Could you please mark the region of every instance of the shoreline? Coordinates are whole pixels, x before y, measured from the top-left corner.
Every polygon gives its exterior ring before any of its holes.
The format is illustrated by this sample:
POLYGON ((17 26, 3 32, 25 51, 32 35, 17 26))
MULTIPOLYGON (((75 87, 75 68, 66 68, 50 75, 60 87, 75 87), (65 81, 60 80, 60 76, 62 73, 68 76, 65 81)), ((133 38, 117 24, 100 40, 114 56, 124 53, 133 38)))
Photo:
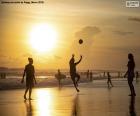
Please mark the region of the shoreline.
MULTIPOLYGON (((8 78, 6 79, 0 79, 0 91, 9 90, 20 89, 24 89, 26 86, 25 81, 25 79, 23 84, 22 85, 20 81, 22 80, 18 78, 8 78)), ((58 84, 58 80, 55 78, 36 78, 37 82, 37 83, 34 88, 46 88, 46 87, 48 88, 59 87, 58 84)), ((70 77, 65 78, 67 79, 62 79, 61 82, 62 83, 62 87, 66 85, 73 85, 73 83, 70 77)), ((87 83, 92 82, 88 79, 86 78, 88 77, 83 76, 85 77, 81 76, 81 78, 79 82, 80 83, 87 83)), ((108 78, 106 77, 93 77, 93 81, 96 80, 103 80, 108 78)), ((112 77, 112 79, 116 79, 114 78, 118 79, 123 77, 112 77)))

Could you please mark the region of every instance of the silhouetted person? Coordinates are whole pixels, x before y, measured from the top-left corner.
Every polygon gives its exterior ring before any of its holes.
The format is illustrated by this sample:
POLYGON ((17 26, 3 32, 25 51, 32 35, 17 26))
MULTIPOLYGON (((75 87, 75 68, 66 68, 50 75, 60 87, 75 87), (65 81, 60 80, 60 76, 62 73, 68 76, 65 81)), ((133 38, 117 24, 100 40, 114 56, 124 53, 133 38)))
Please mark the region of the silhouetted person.
POLYGON ((77 89, 78 85, 78 81, 80 80, 80 76, 76 71, 76 65, 80 63, 82 59, 82 56, 81 56, 79 61, 77 62, 75 62, 74 55, 73 53, 72 57, 69 62, 70 68, 70 75, 75 87, 78 93, 79 91, 78 87, 77 89), (77 77, 77 81, 76 79, 77 77))
POLYGON ((6 73, 1 73, 1 79, 6 79, 6 73))
POLYGON ((136 116, 135 105, 135 97, 133 96, 131 96, 129 108, 129 112, 130 116, 136 116))
POLYGON ((107 72, 107 78, 108 76, 107 80, 108 88, 109 88, 111 84, 112 88, 113 86, 111 79, 111 76, 109 72, 107 72))
POLYGON ((58 69, 58 73, 56 78, 57 78, 59 86, 60 88, 61 84, 61 74, 60 69, 58 69))
POLYGON ((125 75, 124 76, 125 78, 127 74, 127 76, 128 84, 130 88, 131 94, 128 96, 136 96, 135 90, 133 84, 133 79, 135 76, 134 72, 135 66, 135 64, 133 54, 129 53, 128 56, 128 58, 129 60, 127 65, 128 69, 125 75))
POLYGON ((105 71, 103 74, 103 77, 105 77, 105 71))
POLYGON ((121 77, 121 73, 119 71, 118 73, 118 77, 121 77))
POLYGON ((35 72, 33 64, 33 59, 32 58, 28 58, 29 64, 26 65, 24 70, 23 77, 21 81, 22 84, 24 82, 24 78, 26 74, 26 88, 24 96, 25 101, 27 99, 26 96, 26 95, 29 90, 29 100, 31 100, 31 96, 33 85, 34 87, 34 81, 36 85, 35 72))
POLYGON ((90 81, 93 81, 93 74, 91 70, 90 75, 90 81))
POLYGON ((139 74, 137 70, 136 73, 136 82, 138 82, 139 74))
POLYGON ((66 78, 66 75, 62 74, 60 71, 60 69, 58 69, 58 73, 54 75, 56 76, 55 77, 58 81, 59 87, 61 87, 62 83, 61 84, 61 80, 66 78))
POLYGON ((87 70, 87 79, 89 79, 89 70, 87 70))

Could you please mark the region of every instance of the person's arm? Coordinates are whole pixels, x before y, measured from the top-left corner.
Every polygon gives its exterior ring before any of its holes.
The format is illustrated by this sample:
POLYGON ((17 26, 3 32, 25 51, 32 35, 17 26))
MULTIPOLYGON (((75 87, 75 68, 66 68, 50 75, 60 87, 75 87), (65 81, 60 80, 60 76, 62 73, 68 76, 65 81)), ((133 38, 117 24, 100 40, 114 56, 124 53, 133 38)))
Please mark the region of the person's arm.
POLYGON ((80 63, 82 59, 82 56, 80 56, 80 60, 74 64, 76 65, 80 63))
POLYGON ((34 74, 34 76, 33 76, 35 84, 37 84, 37 82, 35 76, 35 71, 33 66, 34 74))
POLYGON ((37 83, 37 82, 34 74, 34 79, 36 85, 37 83))
POLYGON ((128 74, 128 72, 127 70, 124 76, 125 79, 128 74))
POLYGON ((128 68, 124 76, 125 79, 128 74, 130 62, 128 62, 127 66, 128 68))
POLYGON ((24 81, 24 79, 26 71, 26 67, 25 67, 23 75, 21 82, 22 84, 24 81))

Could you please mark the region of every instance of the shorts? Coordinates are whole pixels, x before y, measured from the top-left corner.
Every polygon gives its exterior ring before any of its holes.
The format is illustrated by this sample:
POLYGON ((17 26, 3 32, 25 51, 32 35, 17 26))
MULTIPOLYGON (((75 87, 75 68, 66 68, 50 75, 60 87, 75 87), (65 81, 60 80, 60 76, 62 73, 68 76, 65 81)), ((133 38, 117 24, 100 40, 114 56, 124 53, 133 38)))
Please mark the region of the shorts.
POLYGON ((34 81, 32 77, 26 77, 26 87, 34 87, 34 81))
POLYGON ((76 77, 80 77, 81 76, 77 73, 70 73, 70 75, 72 79, 76 77))

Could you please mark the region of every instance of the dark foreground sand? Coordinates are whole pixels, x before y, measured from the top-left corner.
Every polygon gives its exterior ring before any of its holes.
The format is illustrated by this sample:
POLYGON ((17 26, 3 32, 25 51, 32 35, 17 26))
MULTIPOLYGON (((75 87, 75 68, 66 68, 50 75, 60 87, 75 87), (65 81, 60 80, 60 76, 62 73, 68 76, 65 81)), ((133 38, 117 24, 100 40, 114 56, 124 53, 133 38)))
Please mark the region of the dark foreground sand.
POLYGON ((134 82, 135 88, 136 88, 137 96, 134 98, 128 96, 129 92, 129 90, 126 79, 113 79, 114 87, 109 89, 107 88, 106 81, 104 80, 96 80, 90 83, 83 83, 79 85, 80 91, 79 93, 76 92, 72 85, 63 86, 62 88, 52 87, 54 88, 38 88, 34 89, 32 97, 34 99, 30 101, 28 100, 24 101, 23 97, 24 89, 10 90, 8 90, 0 91, 0 116, 140 116, 140 92, 139 94, 140 87, 140 83, 138 83, 134 82))

